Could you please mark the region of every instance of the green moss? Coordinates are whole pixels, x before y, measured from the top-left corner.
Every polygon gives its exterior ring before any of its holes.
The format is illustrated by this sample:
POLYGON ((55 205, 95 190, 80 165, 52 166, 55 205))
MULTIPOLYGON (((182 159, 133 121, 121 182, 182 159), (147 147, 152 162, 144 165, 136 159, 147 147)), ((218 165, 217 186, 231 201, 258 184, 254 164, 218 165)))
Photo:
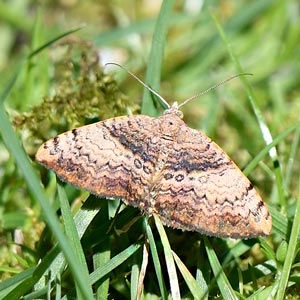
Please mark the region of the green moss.
POLYGON ((128 99, 120 90, 117 83, 111 75, 107 75, 100 64, 97 49, 89 42, 82 40, 67 38, 50 49, 50 53, 53 63, 53 76, 51 80, 53 84, 52 91, 48 91, 50 95, 44 97, 42 103, 33 107, 29 112, 18 114, 14 117, 14 125, 23 132, 26 132, 26 137, 23 141, 26 147, 27 153, 31 154, 35 153, 38 145, 57 134, 73 128, 100 120, 122 115, 125 115, 128 111, 135 112, 138 107, 133 101, 128 99))

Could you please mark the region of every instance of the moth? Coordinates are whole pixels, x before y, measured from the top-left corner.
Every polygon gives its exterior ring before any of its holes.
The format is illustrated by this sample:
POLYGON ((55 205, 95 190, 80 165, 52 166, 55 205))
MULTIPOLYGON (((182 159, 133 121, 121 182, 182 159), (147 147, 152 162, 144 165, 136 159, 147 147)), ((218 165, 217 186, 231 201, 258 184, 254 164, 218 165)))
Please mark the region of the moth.
POLYGON ((157 214, 165 225, 174 228, 199 232, 210 236, 240 238, 251 238, 268 235, 272 227, 272 220, 267 208, 260 196, 247 178, 221 148, 202 132, 191 128, 182 119, 181 106, 195 97, 188 99, 180 105, 176 103, 171 106, 159 95, 168 107, 161 117, 151 117, 144 115, 123 116, 114 118, 77 128, 59 135, 41 145, 36 155, 36 160, 47 168, 53 170, 62 180, 79 188, 84 189, 102 198, 119 199, 149 215, 157 214))

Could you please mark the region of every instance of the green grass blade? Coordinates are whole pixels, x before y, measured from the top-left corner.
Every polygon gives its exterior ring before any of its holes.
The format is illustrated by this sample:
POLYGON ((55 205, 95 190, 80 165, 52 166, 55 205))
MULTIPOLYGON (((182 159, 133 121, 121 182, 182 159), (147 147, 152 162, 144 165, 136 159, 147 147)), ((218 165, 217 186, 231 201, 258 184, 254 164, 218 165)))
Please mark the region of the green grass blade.
POLYGON ((264 147, 256 156, 247 166, 243 171, 246 176, 248 176, 251 172, 268 153, 269 153, 270 149, 271 149, 278 144, 285 138, 300 127, 300 123, 296 123, 296 124, 292 126, 285 130, 275 138, 274 138, 272 142, 264 147))
MULTIPOLYGON (((65 228, 66 234, 69 239, 71 246, 74 250, 79 262, 77 266, 78 271, 81 273, 81 279, 82 283, 86 286, 87 290, 89 290, 90 297, 93 297, 93 291, 91 285, 89 281, 89 276, 88 267, 86 263, 85 257, 82 246, 80 242, 80 238, 75 225, 72 215, 70 206, 64 189, 61 181, 58 179, 58 193, 60 204, 63 219, 65 228)), ((84 299, 84 297, 81 293, 80 289, 76 283, 77 294, 78 299, 84 299)))
POLYGON ((208 292, 207 290, 201 290, 201 288, 196 280, 192 275, 188 269, 185 265, 180 259, 174 251, 172 251, 173 256, 177 266, 181 273, 191 292, 195 300, 196 299, 203 299, 208 292))
POLYGON ((121 252, 115 256, 107 263, 90 274, 90 278, 91 284, 95 283, 99 280, 103 278, 118 266, 128 259, 131 256, 140 248, 142 244, 141 242, 138 242, 131 245, 126 249, 121 252))
MULTIPOLYGON (((80 238, 82 238, 83 235, 89 225, 95 216, 99 211, 99 209, 81 209, 75 214, 74 219, 76 229, 80 238)), ((47 270, 44 271, 45 273, 46 271, 50 273, 50 280, 53 280, 59 276, 64 268, 65 264, 66 264, 65 259, 61 252, 58 251, 58 245, 57 245, 51 250, 50 254, 51 253, 53 252, 57 254, 52 259, 50 265, 47 270)), ((89 200, 93 200, 94 196, 90 196, 86 201, 85 203, 89 202, 89 200)), ((39 285, 43 286, 43 282, 39 285)), ((45 258, 46 260, 47 258, 48 254, 45 258)))
POLYGON ((204 241, 206 250, 210 264, 221 293, 224 300, 238 300, 238 298, 235 293, 229 282, 228 278, 227 278, 217 257, 207 237, 203 236, 204 241))
POLYGON ((272 231, 275 232, 281 236, 281 238, 286 239, 288 235, 289 231, 288 218, 273 207, 271 205, 269 208, 272 218, 272 231))
POLYGON ((300 127, 298 127, 293 138, 293 141, 291 145, 291 149, 290 154, 287 161, 286 174, 285 183, 285 187, 288 191, 290 189, 290 185, 293 173, 293 169, 294 165, 297 160, 297 156, 299 147, 300 139, 300 127))
POLYGON ((140 271, 140 263, 139 263, 135 260, 133 264, 132 265, 131 269, 130 286, 130 298, 133 299, 137 299, 138 290, 138 286, 140 271))
POLYGON ((199 286, 202 291, 206 291, 206 293, 202 299, 200 300, 208 300, 209 298, 209 285, 208 285, 211 272, 211 268, 208 268, 209 263, 203 260, 204 257, 206 257, 204 254, 205 249, 203 243, 199 241, 199 248, 197 252, 196 253, 196 262, 197 260, 196 267, 196 280, 199 286))
POLYGON ((288 247, 285 260, 284 261, 283 269, 282 270, 277 293, 276 298, 276 300, 283 300, 285 296, 286 289, 288 285, 289 276, 291 272, 292 265, 294 260, 298 241, 299 237, 300 227, 300 177, 299 180, 298 198, 296 202, 296 209, 293 223, 290 238, 288 243, 288 247))
MULTIPOLYGON (((102 267, 103 266, 109 262, 111 258, 111 251, 110 238, 108 234, 106 234, 104 238, 101 242, 97 248, 97 252, 93 256, 93 269, 95 270, 102 267)), ((106 300, 109 296, 109 286, 110 280, 108 275, 107 277, 102 280, 100 284, 101 285, 96 285, 96 299, 99 300, 106 300)), ((102 209, 104 213, 103 217, 103 221, 105 222, 109 220, 108 202, 107 201, 103 201, 102 209)))
POLYGON ((19 284, 11 291, 2 298, 0 299, 5 300, 15 300, 22 299, 22 296, 27 293, 28 290, 33 287, 34 281, 33 277, 29 277, 25 279, 19 284))
MULTIPOLYGON (((105 239, 101 244, 102 248, 102 251, 93 255, 93 263, 94 269, 100 268, 106 264, 107 263, 108 263, 111 257, 111 253, 110 248, 109 239, 105 239)), ((99 300, 104 300, 108 299, 109 295, 109 285, 110 281, 108 275, 101 283, 96 292, 96 299, 99 300)))
MULTIPOLYGON (((60 274, 64 270, 65 264, 65 259, 59 249, 58 245, 54 246, 49 253, 43 258, 34 271, 30 281, 27 280, 26 284, 22 284, 17 286, 17 288, 9 294, 7 299, 12 299, 16 298, 18 299, 34 286, 35 291, 27 295, 29 297, 33 296, 34 298, 35 293, 40 291, 42 294, 45 287, 43 276, 47 276, 48 284, 61 277, 60 274)), ((98 212, 98 210, 90 210, 80 209, 76 214, 74 218, 78 234, 81 238, 91 221, 98 212)), ((27 270, 21 273, 20 276, 27 273, 27 270)))
MULTIPOLYGON (((150 55, 148 62, 145 81, 150 87, 157 91, 159 90, 161 74, 161 68, 163 60, 165 44, 172 11, 174 0, 164 0, 162 3, 159 15, 155 26, 152 43, 150 55)), ((145 89, 144 91, 141 112, 146 113, 151 116, 156 116, 157 114, 153 101, 153 95, 149 91, 145 89)))
MULTIPOLYGON (((44 285, 38 286, 37 283, 49 268, 53 260, 57 255, 59 251, 58 247, 54 247, 42 260, 37 267, 32 269, 26 270, 19 274, 6 281, 4 286, 9 290, 10 290, 8 294, 3 298, 1 296, 1 299, 9 300, 14 299, 18 299, 24 295, 26 295, 29 290, 34 289, 34 293, 38 291, 38 290, 42 290, 45 286, 44 285)), ((28 294, 29 295, 32 293, 28 294)))
POLYGON ((85 27, 85 25, 81 25, 83 26, 80 26, 62 33, 50 40, 45 43, 34 50, 28 55, 28 59, 31 58, 41 52, 45 49, 49 48, 52 44, 63 38, 80 30, 85 27))
POLYGON ((163 278, 161 266, 159 258, 155 241, 152 231, 151 227, 147 221, 145 221, 146 230, 148 238, 151 251, 151 253, 155 269, 156 274, 158 281, 162 300, 167 300, 168 298, 168 296, 164 280, 163 278))
POLYGON ((178 279, 176 269, 172 252, 166 233, 162 224, 159 217, 156 215, 154 215, 154 218, 156 226, 160 236, 163 247, 166 263, 169 276, 172 298, 173 300, 177 300, 181 299, 180 295, 180 291, 178 279))
MULTIPOLYGON (((1 105, 4 105, 2 104, 7 97, 11 91, 17 80, 19 73, 19 69, 14 75, 14 77, 13 75, 4 89, 0 97, 0 99, 1 105)), ((4 108, 4 106, 2 106, 2 107, 4 108)), ((0 107, 1 108, 1 106, 0 107)))
MULTIPOLYGON (((83 207, 75 214, 74 219, 76 227, 76 229, 80 238, 82 238, 85 231, 90 224, 93 219, 97 214, 101 208, 98 207, 86 209, 87 208, 83 207)), ((85 204, 94 200, 96 196, 92 195, 90 195, 84 204, 85 204)), ((104 201, 100 203, 104 203, 104 206, 106 202, 104 201)))
MULTIPOLYGON (((29 279, 27 278, 32 278, 35 268, 31 268, 24 271, 11 277, 4 281, 0 282, 0 299, 13 299, 13 297, 9 294, 14 292, 14 290, 18 289, 19 284, 20 284, 25 281, 29 279)), ((22 291, 21 293, 19 293, 18 297, 22 297, 23 293, 22 291)))

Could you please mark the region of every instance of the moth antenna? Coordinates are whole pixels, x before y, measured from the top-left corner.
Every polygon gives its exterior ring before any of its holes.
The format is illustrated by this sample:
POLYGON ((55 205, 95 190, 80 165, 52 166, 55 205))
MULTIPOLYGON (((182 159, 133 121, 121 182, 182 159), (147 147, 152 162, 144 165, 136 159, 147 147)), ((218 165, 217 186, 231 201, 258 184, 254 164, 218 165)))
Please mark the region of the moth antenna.
POLYGON ((254 75, 250 73, 240 73, 235 75, 234 75, 224 80, 201 92, 192 96, 185 100, 180 104, 179 103, 178 109, 189 102, 205 94, 206 94, 212 90, 215 89, 229 81, 237 77, 243 76, 246 75, 254 75))
POLYGON ((128 69, 121 65, 117 63, 111 62, 105 64, 105 68, 108 65, 113 65, 117 66, 121 68, 125 71, 140 83, 153 94, 157 96, 169 109, 170 107, 170 106, 168 102, 157 92, 149 86, 143 82, 143 81, 130 71, 128 69))

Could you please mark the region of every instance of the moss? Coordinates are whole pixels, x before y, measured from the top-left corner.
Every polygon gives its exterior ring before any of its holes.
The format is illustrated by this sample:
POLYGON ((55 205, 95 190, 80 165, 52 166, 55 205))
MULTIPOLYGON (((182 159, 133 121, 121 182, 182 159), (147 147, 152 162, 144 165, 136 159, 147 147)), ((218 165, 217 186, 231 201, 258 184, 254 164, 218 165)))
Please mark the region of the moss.
POLYGON ((23 135, 23 140, 28 154, 33 155, 36 151, 38 145, 57 134, 66 130, 86 124, 120 115, 126 114, 127 110, 136 111, 138 107, 121 92, 116 82, 112 76, 105 73, 99 61, 97 49, 89 42, 72 38, 67 38, 50 49, 50 54, 53 61, 53 76, 52 78, 54 89, 53 95, 45 96, 41 104, 33 107, 30 112, 22 113, 17 114, 14 118, 14 125, 22 131, 23 135))

